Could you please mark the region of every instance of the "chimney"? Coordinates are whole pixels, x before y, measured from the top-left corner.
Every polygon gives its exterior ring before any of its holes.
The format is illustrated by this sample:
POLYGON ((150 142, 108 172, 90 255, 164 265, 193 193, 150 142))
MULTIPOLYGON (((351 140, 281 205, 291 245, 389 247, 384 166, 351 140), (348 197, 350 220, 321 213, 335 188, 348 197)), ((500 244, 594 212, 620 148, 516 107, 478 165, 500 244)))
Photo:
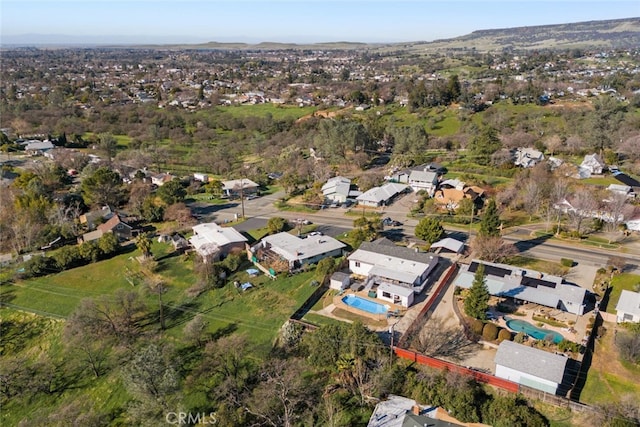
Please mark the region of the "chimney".
POLYGON ((419 406, 417 405, 413 405, 412 409, 412 413, 415 415, 420 415, 421 410, 419 406))

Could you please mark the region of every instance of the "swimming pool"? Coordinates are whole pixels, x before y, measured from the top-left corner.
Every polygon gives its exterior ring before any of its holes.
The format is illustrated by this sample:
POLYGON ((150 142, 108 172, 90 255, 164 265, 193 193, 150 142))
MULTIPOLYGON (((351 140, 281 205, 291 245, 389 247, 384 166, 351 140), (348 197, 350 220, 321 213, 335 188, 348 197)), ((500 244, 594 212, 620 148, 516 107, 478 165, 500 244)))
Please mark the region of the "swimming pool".
POLYGON ((348 295, 342 298, 342 300, 344 303, 352 307, 374 314, 383 314, 387 312, 388 308, 386 305, 380 304, 370 300, 362 298, 358 296, 354 295, 348 295))
POLYGON ((562 335, 554 331, 539 328, 525 321, 517 319, 508 319, 506 322, 507 327, 515 331, 519 332, 523 332, 528 335, 536 339, 544 339, 549 335, 553 335, 553 342, 557 344, 565 338, 562 335))

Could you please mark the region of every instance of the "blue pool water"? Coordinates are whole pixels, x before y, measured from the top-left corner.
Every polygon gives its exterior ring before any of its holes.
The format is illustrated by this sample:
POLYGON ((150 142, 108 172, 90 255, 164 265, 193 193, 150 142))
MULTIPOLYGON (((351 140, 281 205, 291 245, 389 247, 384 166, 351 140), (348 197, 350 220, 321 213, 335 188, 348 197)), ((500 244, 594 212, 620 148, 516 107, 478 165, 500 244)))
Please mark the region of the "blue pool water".
POLYGON ((382 314, 386 313, 388 309, 387 306, 365 299, 355 295, 348 295, 342 298, 342 300, 344 303, 350 306, 370 313, 377 314, 382 314))
POLYGON ((525 321, 517 319, 510 319, 506 321, 507 327, 517 332, 522 332, 536 339, 540 340, 545 338, 546 336, 551 335, 553 336, 553 342, 557 344, 565 338, 562 335, 554 331, 547 330, 539 328, 525 321))

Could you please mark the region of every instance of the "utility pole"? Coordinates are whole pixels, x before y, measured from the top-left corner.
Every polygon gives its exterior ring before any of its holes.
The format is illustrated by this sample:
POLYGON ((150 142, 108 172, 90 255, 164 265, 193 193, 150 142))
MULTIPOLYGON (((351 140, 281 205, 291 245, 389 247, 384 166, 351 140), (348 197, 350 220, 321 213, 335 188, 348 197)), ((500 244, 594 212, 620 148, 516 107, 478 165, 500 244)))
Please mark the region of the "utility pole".
POLYGON ((394 347, 394 328, 395 324, 393 324, 389 327, 390 339, 390 361, 391 363, 393 359, 394 347))
POLYGON ((475 203, 473 203, 472 206, 471 216, 470 219, 469 236, 471 236, 473 223, 475 207, 475 203))
POLYGON ((244 178, 241 177, 240 182, 240 190, 241 206, 242 212, 241 211, 241 216, 244 220, 245 215, 244 200, 244 195, 243 191, 244 183, 244 178))

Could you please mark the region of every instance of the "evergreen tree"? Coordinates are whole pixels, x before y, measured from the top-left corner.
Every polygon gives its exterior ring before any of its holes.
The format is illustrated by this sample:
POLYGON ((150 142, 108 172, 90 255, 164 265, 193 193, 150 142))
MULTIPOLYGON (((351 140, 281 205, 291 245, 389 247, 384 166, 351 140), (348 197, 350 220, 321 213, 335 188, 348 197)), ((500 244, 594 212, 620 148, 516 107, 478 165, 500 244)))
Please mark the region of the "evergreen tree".
POLYGON ((476 319, 485 320, 490 296, 484 276, 484 264, 479 264, 475 273, 473 282, 468 294, 464 302, 464 310, 467 315, 476 319))
POLYGON ((426 217, 421 220, 418 224, 415 229, 415 236, 425 241, 430 244, 440 240, 445 233, 444 229, 439 221, 433 218, 426 217))
POLYGON ((500 231, 501 223, 499 215, 496 204, 494 199, 490 199, 483 213, 480 225, 479 235, 483 237, 500 237, 500 231))
POLYGON ((472 160, 481 165, 488 165, 491 160, 491 155, 500 149, 502 145, 496 129, 492 127, 485 127, 479 134, 474 137, 469 146, 469 151, 472 156, 472 160))

